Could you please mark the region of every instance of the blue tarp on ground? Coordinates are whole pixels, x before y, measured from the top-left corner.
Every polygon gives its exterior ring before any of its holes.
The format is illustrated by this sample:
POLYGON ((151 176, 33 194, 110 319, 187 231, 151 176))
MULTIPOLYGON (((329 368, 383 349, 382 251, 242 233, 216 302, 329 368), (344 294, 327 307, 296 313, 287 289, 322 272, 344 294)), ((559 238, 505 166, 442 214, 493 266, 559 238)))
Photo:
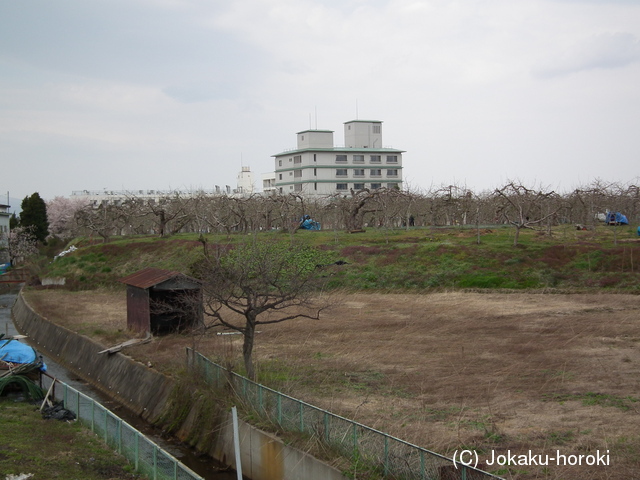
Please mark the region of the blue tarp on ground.
POLYGON ((309 215, 305 215, 301 220, 299 227, 300 229, 313 230, 321 230, 321 226, 319 222, 314 221, 309 215))
MULTIPOLYGON (((0 360, 13 363, 22 364, 34 363, 39 360, 36 351, 31 347, 16 340, 0 340, 0 360)), ((41 370, 46 372, 46 365, 43 363, 41 370)))
POLYGON ((608 212, 606 216, 606 223, 611 224, 628 225, 628 221, 627 217, 619 212, 608 212))

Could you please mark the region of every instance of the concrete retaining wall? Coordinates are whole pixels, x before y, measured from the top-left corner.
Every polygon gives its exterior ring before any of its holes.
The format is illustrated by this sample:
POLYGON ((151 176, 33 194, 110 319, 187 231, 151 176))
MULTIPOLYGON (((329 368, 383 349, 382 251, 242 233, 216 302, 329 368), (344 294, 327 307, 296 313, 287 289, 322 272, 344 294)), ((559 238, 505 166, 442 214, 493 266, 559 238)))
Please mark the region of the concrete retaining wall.
MULTIPOLYGON (((16 328, 22 333, 29 336, 30 341, 37 349, 149 422, 154 422, 159 419, 173 386, 171 379, 120 353, 110 354, 97 354, 105 348, 88 338, 52 323, 34 311, 20 293, 11 311, 16 328)), ((339 471, 307 454, 284 444, 276 437, 260 430, 240 420, 240 445, 243 474, 253 480, 348 480, 339 471)), ((216 441, 208 454, 225 464, 235 467, 231 413, 220 419, 220 425, 211 425, 211 431, 219 431, 216 441)), ((189 438, 189 429, 182 428, 179 435, 183 441, 189 438)), ((197 416, 196 411, 190 417, 197 416)))

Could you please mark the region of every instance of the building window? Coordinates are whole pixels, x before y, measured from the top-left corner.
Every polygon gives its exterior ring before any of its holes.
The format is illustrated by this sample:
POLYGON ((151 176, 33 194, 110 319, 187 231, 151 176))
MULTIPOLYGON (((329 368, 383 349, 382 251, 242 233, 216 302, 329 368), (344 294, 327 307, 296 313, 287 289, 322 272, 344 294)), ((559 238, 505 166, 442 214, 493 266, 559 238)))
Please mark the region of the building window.
POLYGON ((317 182, 314 182, 314 190, 317 190, 317 182))
POLYGON ((279 160, 279 165, 281 168, 282 164, 282 160, 279 160))
POLYGON ((301 156, 299 155, 295 156, 294 157, 294 164, 300 164, 301 162, 301 156))
POLYGON ((279 180, 282 180, 282 174, 279 174, 279 180))
POLYGON ((339 183, 337 184, 336 185, 336 190, 344 191, 348 190, 348 186, 347 183, 339 183))
POLYGON ((315 163, 317 159, 317 157, 316 159, 317 155, 317 154, 314 153, 313 159, 315 163))
POLYGON ((392 163, 397 164, 398 162, 398 157, 395 155, 388 155, 386 158, 386 163, 392 163))
POLYGON ((371 155, 370 158, 370 163, 381 163, 381 156, 379 155, 371 155))
POLYGON ((387 177, 397 177, 398 175, 398 170, 396 169, 388 169, 387 172, 387 177))
POLYGON ((365 186, 365 184, 363 183, 355 183, 354 186, 354 190, 364 190, 365 186))
POLYGON ((364 155, 354 155, 353 158, 353 163, 364 163, 364 155))
POLYGON ((301 140, 304 141, 304 135, 301 135, 301 140))
POLYGON ((317 168, 314 168, 313 173, 314 171, 314 176, 317 176, 317 168))
POLYGON ((293 172, 289 172, 289 176, 293 176, 293 172))
POLYGON ((301 178, 302 176, 302 170, 296 170, 294 173, 294 178, 301 178))
POLYGON ((381 132, 381 125, 373 125, 372 128, 372 132, 375 134, 380 134, 381 132))
POLYGON ((371 169, 370 172, 370 176, 373 177, 381 177, 381 169, 371 169))
POLYGON ((336 169, 336 177, 347 177, 347 169, 336 169))
POLYGON ((294 190, 295 191, 299 192, 302 191, 302 184, 297 184, 293 187, 295 187, 294 190))
POLYGON ((346 163, 347 161, 347 155, 336 155, 336 163, 346 163))
POLYGON ((376 190, 376 189, 380 189, 381 187, 381 183, 372 183, 371 185, 371 189, 376 190))
POLYGON ((354 169, 353 172, 354 177, 364 177, 365 175, 365 169, 354 169))

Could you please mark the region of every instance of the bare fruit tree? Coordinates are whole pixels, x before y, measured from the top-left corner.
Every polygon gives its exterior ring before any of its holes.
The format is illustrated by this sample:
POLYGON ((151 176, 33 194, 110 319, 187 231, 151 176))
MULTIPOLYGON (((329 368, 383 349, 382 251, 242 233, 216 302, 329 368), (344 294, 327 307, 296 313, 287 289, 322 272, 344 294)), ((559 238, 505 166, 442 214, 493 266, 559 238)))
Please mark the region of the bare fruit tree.
POLYGON ((206 327, 222 326, 243 334, 243 359, 248 377, 255 380, 255 370, 252 358, 256 329, 260 325, 272 324, 300 318, 317 319, 328 304, 320 300, 318 294, 326 280, 318 266, 327 263, 323 253, 309 246, 282 241, 258 241, 254 239, 232 248, 217 248, 212 251, 205 243, 205 258, 196 270, 196 276, 202 281, 203 291, 204 315, 212 320, 206 327))
POLYGON ((106 203, 96 206, 88 205, 76 211, 74 217, 75 222, 79 229, 89 231, 91 235, 96 234, 100 236, 105 244, 112 235, 120 235, 128 221, 125 210, 122 207, 106 203))
POLYGON ((561 207, 560 203, 556 201, 558 196, 554 191, 546 191, 542 187, 538 189, 525 187, 521 182, 512 181, 493 192, 497 203, 496 208, 497 216, 503 218, 509 224, 515 226, 514 246, 518 245, 520 230, 525 229, 541 229, 544 222, 554 217, 561 207))

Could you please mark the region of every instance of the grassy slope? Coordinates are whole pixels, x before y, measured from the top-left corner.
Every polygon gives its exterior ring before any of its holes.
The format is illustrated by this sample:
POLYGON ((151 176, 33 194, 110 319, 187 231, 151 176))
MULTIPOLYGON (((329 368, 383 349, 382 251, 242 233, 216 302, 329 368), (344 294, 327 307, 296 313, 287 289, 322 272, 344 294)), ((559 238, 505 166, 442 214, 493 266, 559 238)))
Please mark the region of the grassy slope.
MULTIPOLYGON (((406 230, 372 230, 358 234, 339 232, 312 232, 300 231, 293 235, 278 233, 260 233, 258 239, 273 238, 292 239, 310 243, 330 252, 334 258, 347 261, 349 265, 334 272, 329 286, 333 288, 347 287, 353 290, 415 291, 425 289, 459 288, 474 289, 534 289, 545 288, 568 289, 622 289, 628 291, 638 291, 640 287, 637 277, 640 265, 640 242, 633 227, 602 227, 589 231, 577 231, 570 226, 556 227, 552 235, 529 231, 522 232, 519 246, 513 247, 513 228, 501 227, 480 229, 479 243, 477 232, 474 228, 425 228, 406 230)), ((117 279, 148 266, 190 272, 190 267, 202 254, 202 246, 194 233, 167 238, 145 237, 118 240, 105 244, 83 245, 83 241, 75 242, 81 249, 48 265, 43 275, 65 277, 73 289, 81 289, 118 284, 117 279)), ((247 236, 207 236, 209 246, 245 241, 247 236)))

